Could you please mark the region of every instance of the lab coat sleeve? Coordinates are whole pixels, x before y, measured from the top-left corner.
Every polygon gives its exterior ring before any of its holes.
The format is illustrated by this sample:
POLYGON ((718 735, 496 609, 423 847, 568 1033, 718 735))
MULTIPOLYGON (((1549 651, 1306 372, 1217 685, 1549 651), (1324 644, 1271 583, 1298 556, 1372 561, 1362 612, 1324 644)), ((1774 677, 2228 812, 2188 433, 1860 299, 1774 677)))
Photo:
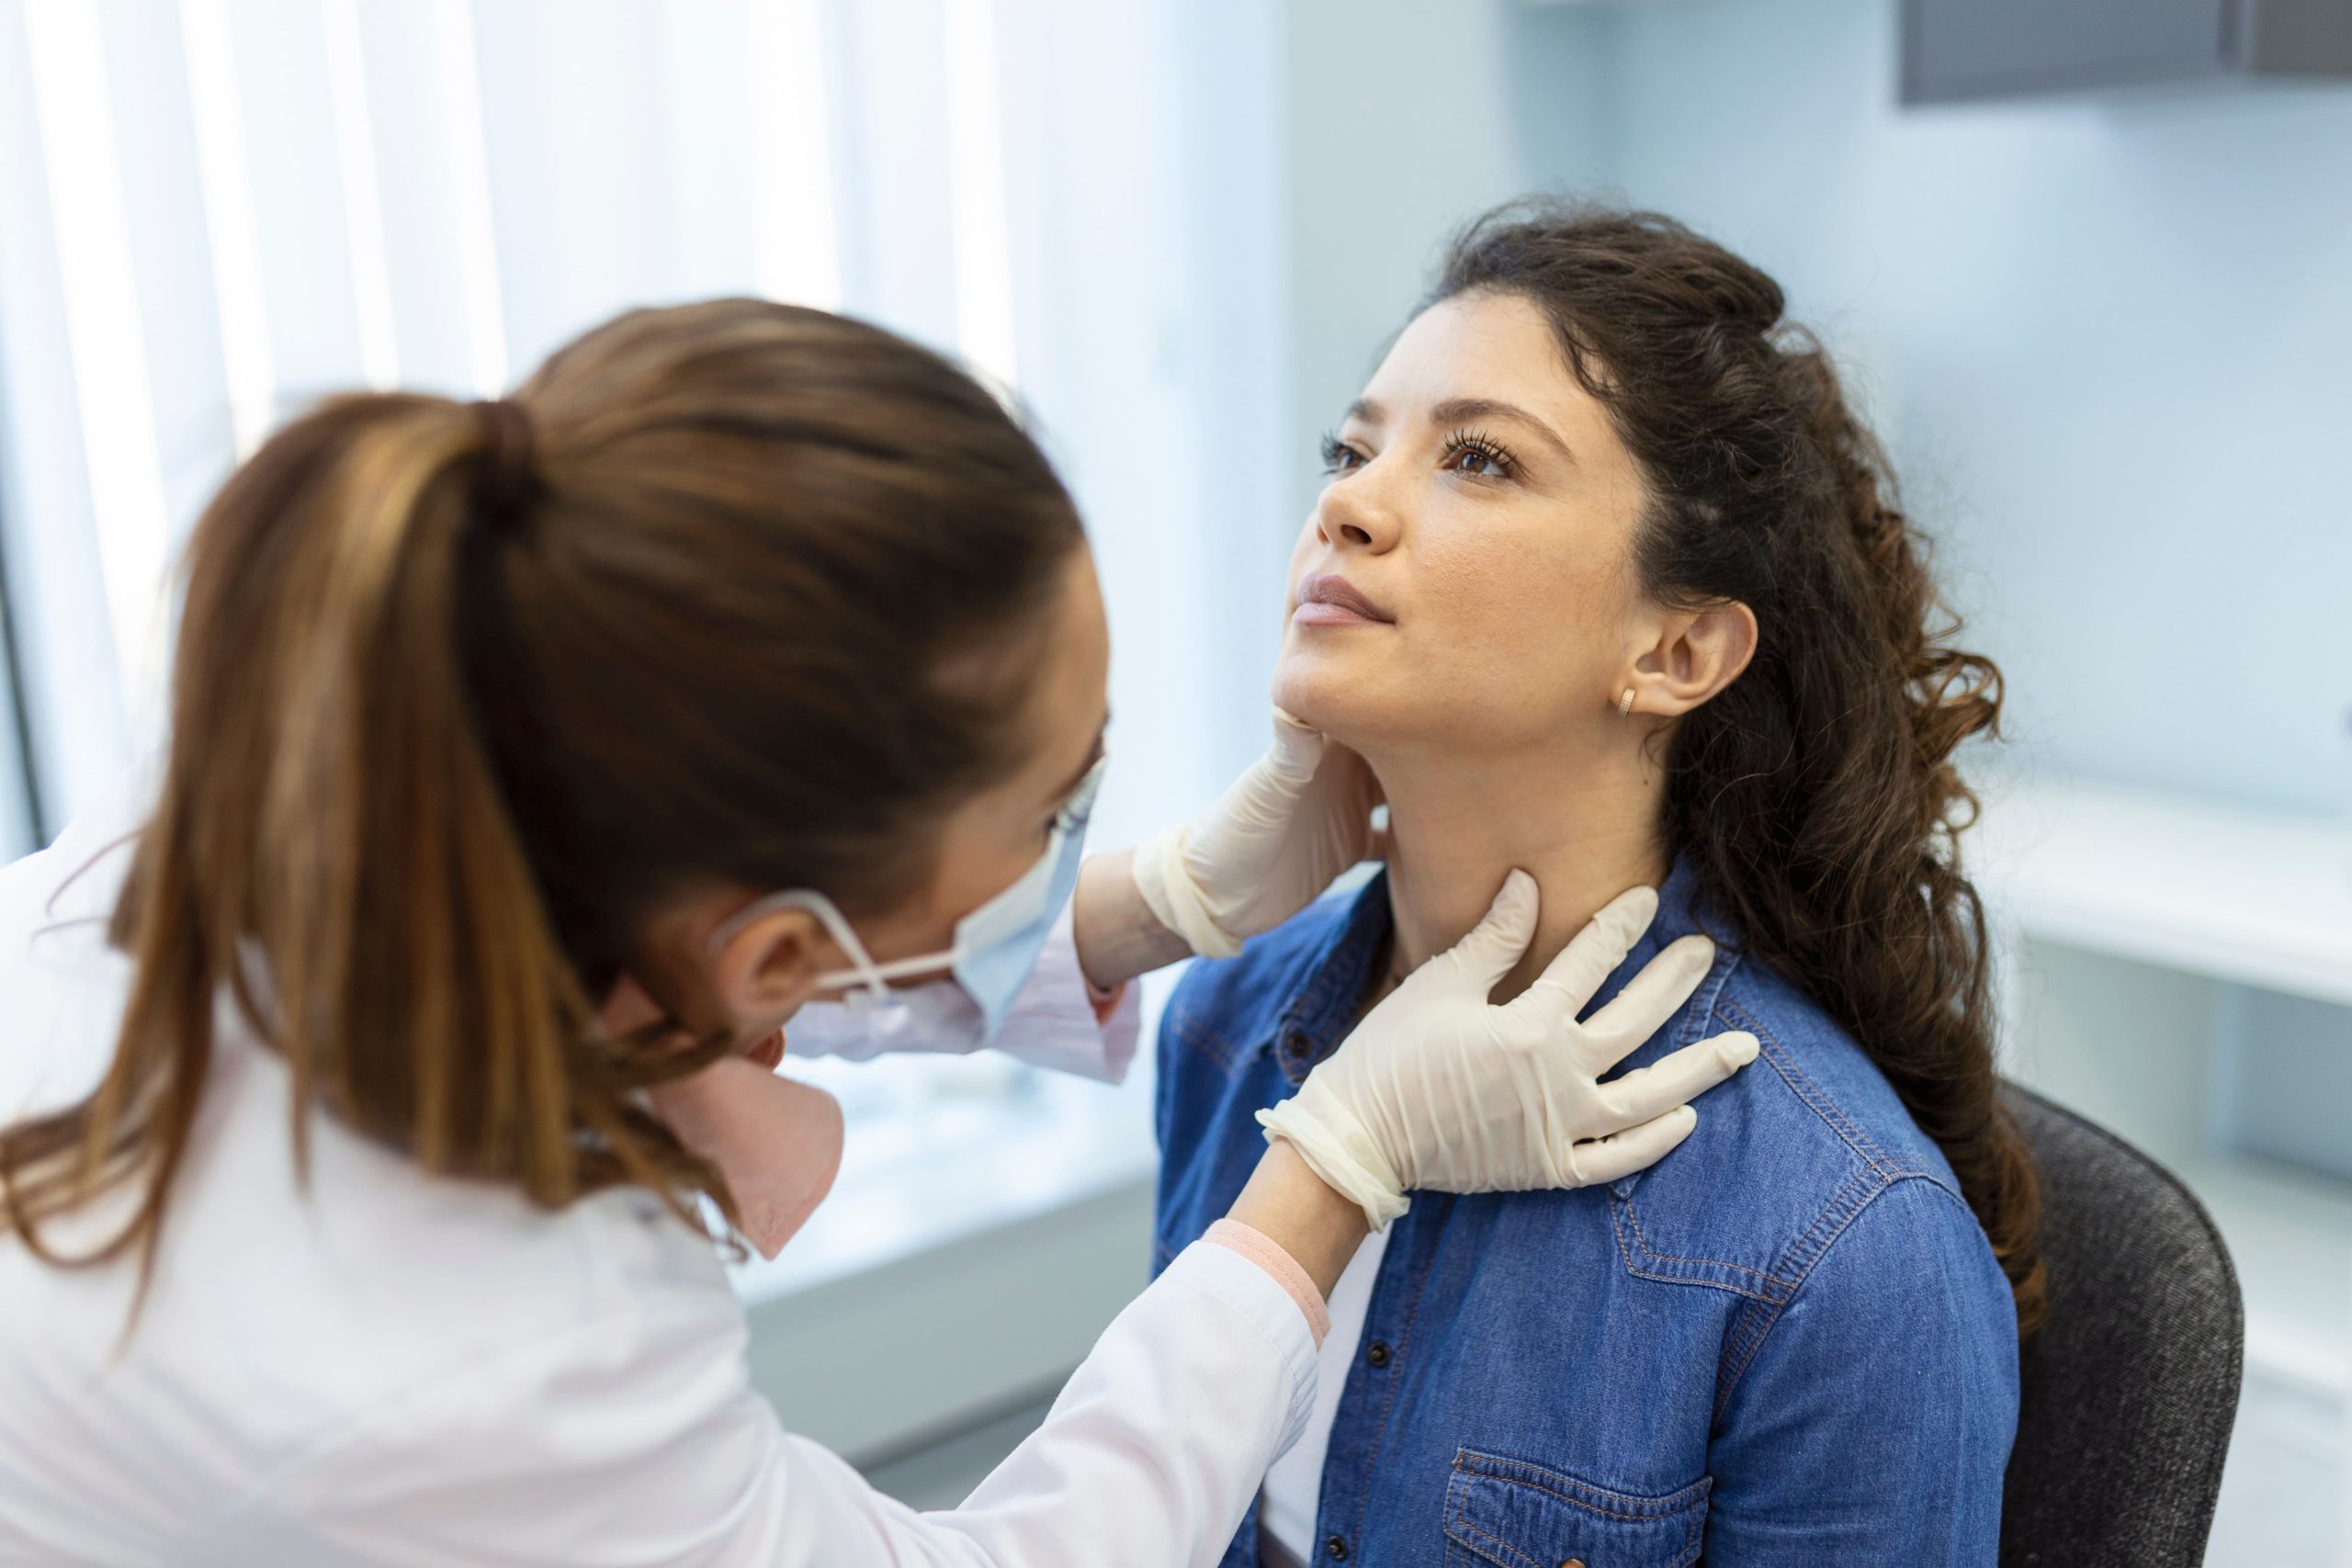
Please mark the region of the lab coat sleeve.
POLYGON ((788 1433, 747 1382, 744 1316, 727 1296, 666 1319, 611 1325, 466 1373, 370 1418, 364 1432, 324 1446, 245 1501, 218 1532, 181 1560, 209 1568, 267 1562, 390 1568, 460 1563, 493 1568, 554 1562, 612 1568, 1073 1568, 1209 1566, 1223 1554, 1272 1461, 1301 1432, 1315 1392, 1315 1348, 1300 1308, 1270 1275, 1235 1252, 1196 1242, 1110 1325, 1037 1430, 957 1510, 921 1514, 875 1491, 839 1457, 788 1433))
MULTIPOLYGON (((1066 909, 1045 945, 1035 969, 1009 1010, 996 1046, 1008 1055, 1041 1067, 1112 1083, 1122 1081, 1136 1055, 1139 1033, 1139 988, 1130 982, 1110 1001, 1098 1005, 1079 964, 1070 910, 1066 909)), ((839 1003, 814 1003, 803 1008, 786 1028, 788 1050, 800 1057, 831 1055, 856 1061, 893 1053, 964 1054, 980 1047, 978 1010, 965 998, 933 992, 924 999, 941 1006, 865 1015, 839 1003)))

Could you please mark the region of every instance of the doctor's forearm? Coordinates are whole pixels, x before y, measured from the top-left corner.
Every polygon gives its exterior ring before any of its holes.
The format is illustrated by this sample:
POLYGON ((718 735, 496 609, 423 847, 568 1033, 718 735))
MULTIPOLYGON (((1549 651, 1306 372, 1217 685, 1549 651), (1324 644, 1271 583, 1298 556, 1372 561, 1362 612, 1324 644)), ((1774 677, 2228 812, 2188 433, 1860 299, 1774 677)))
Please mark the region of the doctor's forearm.
POLYGON ((1073 902, 1073 932, 1081 969, 1089 982, 1104 990, 1190 955, 1192 950, 1183 939, 1159 922, 1136 888, 1132 871, 1133 851, 1124 850, 1090 856, 1082 865, 1073 902))
POLYGON ((1340 1275, 1370 1233, 1363 1208, 1325 1183, 1285 1140, 1272 1141, 1251 1177, 1228 1211, 1227 1217, 1251 1228, 1276 1244, 1295 1261, 1327 1302, 1340 1275))

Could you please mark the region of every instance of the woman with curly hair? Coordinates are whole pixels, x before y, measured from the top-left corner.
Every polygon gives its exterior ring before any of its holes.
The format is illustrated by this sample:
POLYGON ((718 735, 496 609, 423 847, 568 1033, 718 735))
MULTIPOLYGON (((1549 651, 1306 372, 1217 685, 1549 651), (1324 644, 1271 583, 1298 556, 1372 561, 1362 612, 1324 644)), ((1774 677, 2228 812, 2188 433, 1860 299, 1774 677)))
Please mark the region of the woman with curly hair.
POLYGON ((1421 1198, 1356 1258, 1335 1292, 1319 1406, 1226 1561, 1533 1564, 1951 1564, 1992 1562, 2017 1404, 2017 1337, 2038 1314, 2037 1186, 2023 1145, 1998 1108, 1983 916, 1955 852, 1973 803, 1951 764, 1955 747, 1997 721, 1998 671, 1953 645, 1919 537, 1820 344, 1782 320, 1783 292, 1765 273, 1679 224, 1654 215, 1528 204, 1488 215, 1455 242, 1436 287, 1325 446, 1330 478, 1296 547, 1276 702, 1367 761, 1393 814, 1387 873, 1187 976, 1161 1027, 1162 1261, 1222 1213, 1304 1076, 1392 986, 1473 926, 1514 866, 1541 890, 1539 936, 1494 997, 1519 994, 1591 913, 1627 886, 1659 886, 1657 919, 1604 998, 1661 945, 1697 931, 1718 943, 1713 967, 1684 1010, 1627 1058, 1632 1068, 1722 1028, 1756 1034, 1764 1060, 1714 1095, 1689 1143, 1649 1172, 1575 1192, 1421 1198))

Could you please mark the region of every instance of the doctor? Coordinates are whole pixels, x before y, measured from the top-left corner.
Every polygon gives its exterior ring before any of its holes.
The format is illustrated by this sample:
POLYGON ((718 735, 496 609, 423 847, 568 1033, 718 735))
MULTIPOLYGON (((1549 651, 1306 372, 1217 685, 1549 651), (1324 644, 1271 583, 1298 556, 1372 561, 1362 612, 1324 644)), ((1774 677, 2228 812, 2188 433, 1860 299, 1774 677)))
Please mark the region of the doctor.
POLYGON ((1753 1056, 1754 1042, 1725 1036, 1604 1085, 1595 1079, 1674 1011, 1707 966, 1703 942, 1671 949, 1591 1020, 1576 1016, 1649 919, 1646 891, 1621 897, 1519 1001, 1487 1002, 1534 927, 1532 884, 1507 882, 1485 924, 1385 1001, 1269 1122, 1269 1148, 1227 1222, 1180 1257, 1109 1328, 1039 1430, 958 1511, 917 1516, 781 1425, 746 1381, 745 1322, 701 1220, 714 1210, 772 1251, 822 1194, 840 1147, 832 1102, 772 1074, 786 1021, 820 1000, 836 1046, 1002 1044, 1059 1066, 1114 1077, 1134 1047, 1133 976, 1190 951, 1221 953, 1294 912, 1367 849, 1368 786, 1354 759, 1295 729, 1205 817, 1127 855, 1078 860, 1102 761, 1107 646, 1092 564, 1071 503, 1036 448, 982 389, 937 357, 867 325, 768 303, 724 301, 627 315, 558 353, 514 400, 474 406, 400 394, 338 399, 279 433, 219 494, 194 536, 164 766, 0 877, 0 1562, 55 1564, 1178 1564, 1213 1562, 1309 1407, 1326 1293, 1360 1242, 1422 1188, 1468 1191, 1601 1182, 1659 1158, 1692 1124, 1686 1102, 1753 1056))

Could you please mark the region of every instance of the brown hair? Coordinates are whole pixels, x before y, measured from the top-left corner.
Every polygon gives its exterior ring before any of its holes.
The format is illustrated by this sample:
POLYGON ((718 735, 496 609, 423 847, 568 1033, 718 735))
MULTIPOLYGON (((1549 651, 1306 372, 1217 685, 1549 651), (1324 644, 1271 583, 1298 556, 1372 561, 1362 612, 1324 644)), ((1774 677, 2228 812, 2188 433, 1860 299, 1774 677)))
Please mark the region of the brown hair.
POLYGON ((1773 964, 1852 1032, 1945 1156, 2013 1286, 2021 1330, 2038 1322, 2043 1295, 2037 1179, 2023 1140, 1998 1101, 1984 911, 1957 859, 1957 834, 1973 819, 1976 802, 1951 761, 1961 741, 1997 728, 2001 676, 1991 660, 1955 646, 1959 625, 1938 598, 1923 536, 1898 507, 1882 447, 1849 408, 1831 361, 1815 337, 1783 321, 1783 291, 1757 267, 1668 218, 1539 201, 1509 205, 1474 222, 1452 245, 1431 300, 1488 291, 1524 297, 1546 312, 1577 381, 1602 403, 1646 479, 1648 504, 1634 548, 1646 591, 1686 608, 1738 601, 1755 611, 1761 635, 1750 666, 1730 686, 1678 723, 1668 740, 1667 830, 1747 951, 1773 964))
POLYGON ((1039 450, 987 391, 942 358, 876 328, 811 310, 741 299, 627 314, 558 352, 513 400, 474 406, 415 394, 340 397, 285 429, 230 479, 194 532, 174 682, 172 746, 159 803, 140 838, 112 931, 136 968, 110 1071, 87 1100, 0 1132, 6 1223, 51 1263, 100 1263, 137 1247, 144 1278, 203 1089, 222 989, 290 1069, 296 1147, 316 1106, 434 1170, 509 1181, 548 1207, 624 1181, 658 1190, 684 1217, 699 1193, 733 1213, 723 1180, 637 1103, 634 1089, 699 1067, 728 1046, 714 1037, 683 1052, 600 1035, 595 1010, 663 901, 703 887, 820 887, 851 914, 888 905, 930 874, 940 813, 1018 766, 1015 708, 1033 666, 1012 632, 1049 601, 1081 530, 1069 499, 1039 450), (43 1219, 132 1180, 141 1198, 120 1232, 88 1256, 62 1258, 41 1244, 43 1219))

